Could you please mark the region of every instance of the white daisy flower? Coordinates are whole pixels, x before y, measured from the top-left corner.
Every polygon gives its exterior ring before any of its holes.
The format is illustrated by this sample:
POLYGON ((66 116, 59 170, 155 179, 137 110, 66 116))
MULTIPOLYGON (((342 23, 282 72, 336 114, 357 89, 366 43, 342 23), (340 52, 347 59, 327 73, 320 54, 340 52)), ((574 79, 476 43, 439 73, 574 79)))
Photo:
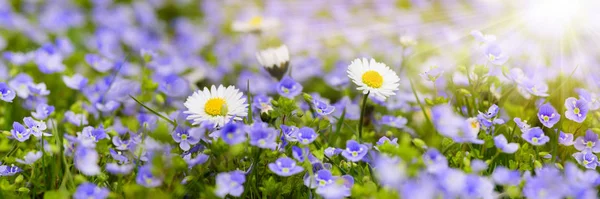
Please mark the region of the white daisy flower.
POLYGON ((274 77, 280 80, 287 71, 289 63, 289 52, 287 46, 283 45, 276 48, 269 48, 256 53, 256 57, 260 64, 265 67, 266 70, 274 77))
POLYGON ((362 90, 364 94, 370 93, 377 97, 381 99, 385 99, 391 95, 395 95, 395 91, 397 91, 399 86, 399 78, 394 71, 384 64, 377 62, 373 59, 369 61, 365 58, 361 59, 355 59, 349 66, 347 71, 348 75, 353 82, 358 86, 357 90, 362 90))
POLYGON ((264 18, 260 16, 255 16, 247 20, 237 20, 233 22, 232 27, 233 31, 240 32, 261 32, 273 29, 279 25, 279 23, 276 19, 270 18, 264 18))
POLYGON ((217 88, 214 84, 210 89, 206 87, 202 90, 196 91, 193 95, 189 96, 184 104, 188 110, 184 112, 190 115, 186 118, 193 121, 194 125, 203 123, 204 122, 210 122, 216 126, 220 127, 231 120, 240 120, 247 115, 247 105, 246 100, 241 92, 233 86, 225 87, 221 85, 217 88))

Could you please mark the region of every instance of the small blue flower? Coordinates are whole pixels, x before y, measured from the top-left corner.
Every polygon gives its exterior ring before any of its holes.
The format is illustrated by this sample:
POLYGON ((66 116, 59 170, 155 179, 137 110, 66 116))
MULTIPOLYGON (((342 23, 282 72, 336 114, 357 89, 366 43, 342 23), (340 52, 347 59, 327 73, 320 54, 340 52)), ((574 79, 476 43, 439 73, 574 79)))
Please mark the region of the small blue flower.
POLYGON ((17 173, 19 173, 23 170, 17 166, 13 165, 7 166, 9 165, 3 165, 0 161, 0 176, 12 176, 16 174, 17 173))
POLYGON ((37 151, 35 152, 31 151, 26 154, 23 159, 17 159, 16 161, 22 164, 31 165, 35 163, 36 161, 42 157, 42 153, 41 151, 37 151))
POLYGON ((76 126, 88 125, 87 115, 83 114, 77 114, 71 111, 68 111, 64 113, 64 115, 65 119, 70 123, 76 126))
POLYGON ((277 92, 282 96, 292 99, 301 93, 303 88, 301 84, 298 83, 291 78, 287 76, 286 76, 277 84, 276 88, 277 92))
POLYGON ((15 91, 17 96, 24 99, 28 98, 30 94, 30 91, 28 85, 33 84, 33 79, 29 75, 24 73, 20 73, 11 80, 8 83, 9 87, 15 91))
POLYGON ((380 123, 384 125, 385 125, 401 129, 405 127, 407 123, 407 119, 401 116, 397 116, 385 115, 386 116, 382 116, 380 123))
POLYGON ((89 80, 82 75, 80 74, 76 74, 70 77, 68 76, 62 76, 62 79, 63 81, 67 86, 68 87, 75 90, 80 90, 84 88, 87 85, 88 81, 89 80))
POLYGON ((280 176, 284 176, 285 177, 297 174, 303 171, 304 170, 301 166, 297 166, 295 161, 294 160, 287 157, 283 157, 276 160, 275 163, 269 163, 268 166, 270 170, 280 176))
POLYGON ((528 130, 528 131, 523 133, 521 137, 531 144, 534 145, 538 146, 543 145, 547 142, 549 141, 549 137, 545 135, 542 129, 538 127, 535 127, 528 130))
POLYGON ((119 108, 120 104, 119 102, 113 100, 109 100, 104 103, 98 102, 99 103, 95 103, 95 108, 99 111, 103 113, 111 113, 115 111, 115 110, 119 108))
POLYGON ((492 178, 497 184, 504 185, 511 185, 515 186, 519 184, 521 180, 521 176, 519 171, 517 170, 510 170, 502 166, 497 166, 492 174, 492 178))
POLYGON ((581 123, 586 119, 589 108, 588 102, 582 99, 578 100, 576 98, 570 97, 568 98, 567 98, 565 102, 565 106, 567 109, 565 112, 565 116, 570 120, 574 121, 578 123, 581 123))
POLYGON ((513 120, 520 129, 522 132, 526 132, 531 128, 529 124, 528 125, 526 120, 520 120, 522 119, 517 117, 513 119, 513 120))
POLYGON ((32 116, 37 119, 39 120, 43 120, 47 118, 53 111, 54 113, 54 106, 50 106, 44 103, 43 103, 36 105, 36 111, 34 112, 32 112, 32 116))
POLYGON ((342 152, 342 156, 343 156, 350 161, 355 162, 357 162, 363 159, 369 150, 367 146, 363 144, 361 144, 353 140, 348 140, 346 144, 346 149, 342 152))
POLYGON ((267 123, 257 122, 256 121, 249 129, 248 127, 248 132, 250 139, 250 144, 254 146, 258 146, 260 148, 270 149, 274 150, 277 146, 276 139, 277 141, 277 135, 280 133, 275 129, 270 127, 269 128, 267 123))
POLYGON ((307 145, 313 142, 318 136, 318 134, 311 128, 307 127, 304 127, 300 128, 297 134, 297 138, 300 143, 304 145, 307 145))
POLYGON ((99 187, 92 183, 86 182, 81 184, 77 187, 77 188, 73 196, 74 199, 103 199, 107 198, 110 192, 109 189, 103 187, 99 187))
POLYGON ((175 74, 171 74, 161 78, 159 78, 159 85, 158 90, 165 94, 166 95, 172 97, 182 97, 187 95, 190 91, 189 87, 189 83, 183 78, 182 78, 175 74))
POLYGON ((394 187, 401 184, 405 180, 408 178, 406 170, 406 164, 398 157, 391 157, 387 155, 380 155, 375 159, 374 166, 374 171, 376 175, 378 181, 384 186, 390 187, 394 187))
POLYGON ((180 148, 185 151, 189 150, 191 145, 193 145, 197 144, 200 140, 201 135, 197 133, 201 133, 198 131, 192 131, 187 127, 182 126, 178 126, 175 130, 171 135, 175 142, 178 143, 180 148))
POLYGON ((503 65, 507 61, 509 57, 504 53, 503 53, 501 49, 498 44, 493 43, 491 43, 487 45, 485 49, 485 54, 489 62, 490 61, 492 64, 497 65, 503 65))
POLYGON ((340 149, 331 147, 329 147, 324 150, 324 155, 330 158, 341 153, 344 150, 340 149))
POLYGON ((47 128, 47 126, 45 122, 41 121, 37 121, 30 117, 26 117, 23 119, 25 126, 27 126, 28 127, 32 135, 33 134, 35 137, 50 136, 52 135, 44 132, 47 128))
POLYGON ((261 94, 253 97, 253 100, 252 107, 260 111, 261 115, 263 113, 268 113, 268 112, 273 110, 273 108, 271 102, 272 98, 266 95, 262 94, 261 94))
POLYGON ((325 116, 331 114, 335 109, 335 107, 330 105, 327 103, 323 101, 317 99, 313 99, 313 106, 318 115, 323 116, 325 116))
POLYGON ((50 94, 50 92, 47 88, 45 83, 33 84, 33 83, 28 85, 28 88, 31 94, 42 96, 46 96, 46 95, 50 94))
POLYGON ((15 91, 11 90, 6 83, 0 82, 0 100, 7 102, 12 102, 16 95, 15 91))
POLYGON ((152 174, 151 167, 150 165, 144 165, 139 168, 138 171, 136 178, 136 183, 143 186, 148 188, 152 188, 160 186, 162 184, 162 180, 154 175, 152 174))
POLYGON ((233 145, 246 141, 247 137, 247 135, 245 131, 244 130, 245 126, 243 124, 232 122, 230 122, 226 124, 219 130, 218 129, 219 135, 227 144, 232 145, 233 145))
POLYGON ((548 86, 545 82, 527 79, 527 80, 524 81, 519 85, 525 88, 525 91, 532 95, 540 97, 547 97, 549 96, 548 91, 548 86))
POLYGON ((123 155, 121 151, 115 151, 114 149, 110 148, 109 150, 111 157, 117 161, 122 164, 128 163, 129 161, 129 159, 124 155, 123 155))
POLYGON ((110 70, 114 67, 114 63, 110 62, 110 61, 95 54, 86 54, 85 57, 85 61, 97 71, 102 73, 110 70))
POLYGON ((17 122, 13 122, 13 128, 11 131, 11 133, 12 137, 20 142, 24 142, 24 141, 28 140, 31 134, 29 129, 27 129, 21 124, 17 122))
POLYGON ((596 155, 589 151, 583 151, 581 152, 577 152, 573 154, 573 156, 577 161, 580 164, 586 168, 591 169, 595 169, 598 165, 598 159, 596 155))
POLYGON ((545 126, 549 128, 551 128, 559 121, 561 116, 551 104, 547 103, 540 106, 539 111, 537 115, 541 123, 545 126))
POLYGON ((93 148, 89 148, 82 146, 80 146, 75 149, 75 153, 74 164, 77 169, 83 174, 89 176, 93 176, 101 173, 100 168, 98 165, 99 157, 98 153, 93 148))
POLYGON ((134 164, 122 164, 122 165, 115 163, 107 163, 106 165, 106 169, 109 173, 117 175, 121 175, 128 174, 133 170, 134 166, 134 164))
POLYGON ((497 148, 501 150, 502 152, 511 154, 517 151, 519 147, 519 144, 517 143, 509 143, 503 134, 497 135, 499 136, 494 137, 494 142, 497 148))
POLYGON ((209 156, 205 154, 201 153, 199 154, 194 158, 192 158, 192 154, 190 153, 191 154, 184 155, 183 158, 186 163, 190 169, 199 164, 203 164, 204 163, 208 160, 209 156))
POLYGON ((597 134, 591 130, 587 130, 585 135, 583 136, 577 137, 574 144, 575 148, 580 151, 588 150, 594 152, 592 153, 596 153, 600 152, 600 141, 597 134))
POLYGON ((221 198, 225 198, 225 196, 230 195, 236 197, 240 197, 244 190, 244 186, 242 185, 246 182, 245 173, 242 171, 237 170, 235 171, 219 173, 216 177, 216 187, 215 194, 221 198))
POLYGON ((307 157, 311 163, 315 163, 319 161, 310 151, 308 147, 305 147, 301 148, 296 146, 292 146, 292 154, 294 158, 300 162, 304 162, 307 157))
POLYGON ((434 82, 444 73, 443 69, 439 67, 434 66, 432 67, 431 67, 424 72, 419 74, 423 79, 427 81, 434 82))
POLYGON ((423 160, 427 168, 427 171, 431 173, 437 173, 446 170, 448 167, 448 162, 445 156, 438 151, 437 149, 433 148, 431 148, 426 151, 423 155, 423 160))
POLYGON ((294 142, 298 141, 298 134, 299 130, 297 127, 293 126, 281 125, 280 127, 283 133, 285 139, 290 142, 294 142))
POLYGON ((566 146, 570 146, 574 144, 574 138, 573 134, 567 133, 565 133, 561 131, 558 138, 559 144, 566 146))

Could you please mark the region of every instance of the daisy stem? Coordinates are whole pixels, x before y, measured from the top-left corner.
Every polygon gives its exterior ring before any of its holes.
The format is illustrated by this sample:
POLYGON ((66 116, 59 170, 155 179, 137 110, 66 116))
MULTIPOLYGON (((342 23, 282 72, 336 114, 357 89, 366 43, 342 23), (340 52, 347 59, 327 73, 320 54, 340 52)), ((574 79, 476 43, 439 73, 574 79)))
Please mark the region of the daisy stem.
POLYGON ((368 98, 370 92, 368 92, 364 95, 363 99, 361 111, 360 117, 358 125, 358 131, 359 135, 358 136, 358 140, 360 141, 362 140, 362 136, 363 120, 365 111, 368 98))

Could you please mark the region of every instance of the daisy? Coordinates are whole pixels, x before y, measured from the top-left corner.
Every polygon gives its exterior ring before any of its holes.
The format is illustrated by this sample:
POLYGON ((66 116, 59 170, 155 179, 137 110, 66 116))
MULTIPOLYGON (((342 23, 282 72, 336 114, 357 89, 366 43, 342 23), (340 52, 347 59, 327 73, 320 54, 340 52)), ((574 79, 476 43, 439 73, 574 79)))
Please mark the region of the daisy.
POLYGON ((399 78, 394 71, 392 71, 389 67, 382 63, 376 62, 373 58, 369 61, 364 58, 362 59, 356 59, 352 62, 348 68, 348 75, 352 80, 358 87, 357 90, 362 90, 364 94, 370 93, 381 99, 385 99, 391 95, 395 95, 395 91, 397 91, 399 86, 399 78))
POLYGON ((289 51, 287 46, 283 45, 276 48, 269 48, 256 53, 256 57, 259 62, 271 75, 279 80, 281 80, 284 74, 287 72, 289 63, 289 51))
POLYGON ((198 90, 191 96, 189 96, 184 104, 188 110, 184 112, 188 115, 187 120, 193 120, 194 125, 203 123, 204 122, 210 122, 216 126, 220 127, 231 120, 241 120, 241 117, 248 116, 246 111, 248 104, 246 104, 246 100, 241 92, 233 86, 225 87, 221 85, 217 88, 214 84, 210 89, 206 87, 202 90, 198 90))

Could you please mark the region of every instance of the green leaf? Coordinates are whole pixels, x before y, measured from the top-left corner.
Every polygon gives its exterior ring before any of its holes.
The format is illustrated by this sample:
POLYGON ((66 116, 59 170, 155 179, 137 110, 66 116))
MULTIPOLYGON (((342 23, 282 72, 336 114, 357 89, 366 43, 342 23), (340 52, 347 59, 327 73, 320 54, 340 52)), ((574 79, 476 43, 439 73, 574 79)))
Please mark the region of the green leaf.
POLYGON ((44 193, 44 199, 68 199, 70 195, 68 191, 65 189, 62 189, 58 190, 48 191, 44 193))

